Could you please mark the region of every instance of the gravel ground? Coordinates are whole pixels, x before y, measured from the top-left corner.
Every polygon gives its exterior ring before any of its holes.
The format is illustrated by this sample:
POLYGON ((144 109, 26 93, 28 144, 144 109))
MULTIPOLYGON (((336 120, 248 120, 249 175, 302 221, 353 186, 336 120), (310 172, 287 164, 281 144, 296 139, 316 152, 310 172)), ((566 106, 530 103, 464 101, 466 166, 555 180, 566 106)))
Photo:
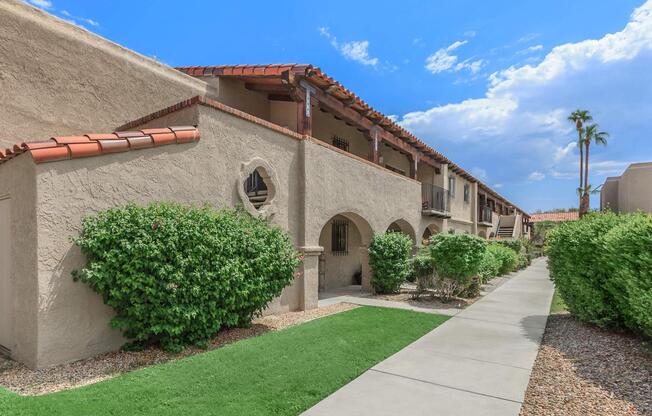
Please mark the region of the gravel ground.
MULTIPOLYGON (((0 385, 12 391, 22 395, 37 395, 50 393, 93 383, 117 376, 122 373, 145 367, 154 365, 206 351, 202 349, 191 347, 178 354, 168 353, 158 348, 150 348, 142 351, 132 352, 119 351, 105 354, 84 360, 45 369, 32 370, 14 361, 5 359, 0 356, 0 385)), ((260 335, 325 316, 356 308, 356 305, 342 303, 312 310, 287 313, 262 317, 255 320, 250 328, 240 328, 221 331, 211 342, 209 350, 240 340, 260 335)))
POLYGON ((372 298, 400 302, 404 302, 414 306, 436 309, 464 309, 473 303, 494 290, 509 280, 512 275, 516 273, 494 278, 482 286, 480 296, 472 299, 456 298, 450 300, 449 302, 445 303, 435 297, 424 295, 417 300, 413 299, 411 293, 415 290, 415 285, 409 283, 402 286, 400 293, 393 294, 373 295, 372 298))
POLYGON ((652 349, 650 344, 636 337, 606 331, 579 322, 568 313, 549 316, 543 341, 535 363, 523 406, 521 410, 521 416, 592 415, 652 415, 652 349))

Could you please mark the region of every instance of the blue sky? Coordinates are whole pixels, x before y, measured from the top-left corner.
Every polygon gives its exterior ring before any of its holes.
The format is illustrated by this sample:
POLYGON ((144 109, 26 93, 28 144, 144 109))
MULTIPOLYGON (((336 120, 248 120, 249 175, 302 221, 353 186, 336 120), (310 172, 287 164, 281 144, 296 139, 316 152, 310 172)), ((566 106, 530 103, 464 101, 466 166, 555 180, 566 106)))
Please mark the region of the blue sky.
MULTIPOLYGON (((597 187, 607 176, 619 175, 629 163, 652 160, 652 142, 649 128, 652 112, 652 1, 609 0, 539 1, 440 1, 362 2, 344 1, 319 3, 293 1, 279 2, 132 1, 32 0, 35 5, 124 46, 172 66, 191 65, 298 62, 317 65, 385 114, 396 116, 397 121, 526 210, 572 207, 576 204, 578 154, 575 131, 565 118, 576 107, 589 109, 602 129, 612 133, 607 148, 592 148, 590 183, 597 187)), ((597 195, 592 198, 594 208, 600 203, 597 195)))

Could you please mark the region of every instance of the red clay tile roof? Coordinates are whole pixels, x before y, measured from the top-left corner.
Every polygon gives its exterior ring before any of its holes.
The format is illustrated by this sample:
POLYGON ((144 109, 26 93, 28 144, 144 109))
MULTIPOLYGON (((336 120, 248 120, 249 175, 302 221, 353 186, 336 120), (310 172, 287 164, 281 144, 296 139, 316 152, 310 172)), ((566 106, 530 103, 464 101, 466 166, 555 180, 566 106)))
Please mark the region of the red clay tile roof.
POLYGON ((200 137, 198 129, 193 126, 174 126, 166 128, 146 129, 138 131, 127 131, 108 134, 90 134, 78 136, 68 136, 54 137, 46 141, 23 143, 15 146, 11 149, 0 150, 0 164, 12 158, 26 152, 30 153, 35 163, 40 163, 99 155, 152 147, 176 143, 179 144, 199 141, 200 137))
POLYGON ((449 164, 452 170, 472 181, 477 182, 484 191, 521 211, 528 218, 528 214, 458 165, 380 112, 374 109, 358 96, 334 79, 327 75, 319 68, 309 64, 267 64, 265 65, 231 65, 209 66, 176 67, 176 69, 189 75, 197 77, 278 77, 288 71, 307 79, 313 84, 323 89, 328 89, 328 94, 342 101, 350 102, 349 106, 366 117, 374 119, 376 123, 422 152, 440 162, 449 164))
POLYGON ((530 214, 530 222, 534 222, 551 221, 555 222, 574 221, 579 219, 579 214, 576 210, 575 212, 558 212, 538 213, 530 214))

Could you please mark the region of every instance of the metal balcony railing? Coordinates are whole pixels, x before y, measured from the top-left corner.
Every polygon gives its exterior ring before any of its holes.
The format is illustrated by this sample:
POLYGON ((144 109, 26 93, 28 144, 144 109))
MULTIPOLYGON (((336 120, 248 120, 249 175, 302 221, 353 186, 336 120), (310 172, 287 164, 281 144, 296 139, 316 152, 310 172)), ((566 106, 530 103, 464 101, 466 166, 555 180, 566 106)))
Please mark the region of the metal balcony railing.
POLYGON ((492 212, 491 207, 487 206, 480 206, 479 209, 479 222, 484 223, 491 224, 492 222, 492 212))
POLYGON ((422 210, 435 213, 448 214, 450 210, 450 195, 449 191, 441 187, 427 183, 422 183, 422 210))

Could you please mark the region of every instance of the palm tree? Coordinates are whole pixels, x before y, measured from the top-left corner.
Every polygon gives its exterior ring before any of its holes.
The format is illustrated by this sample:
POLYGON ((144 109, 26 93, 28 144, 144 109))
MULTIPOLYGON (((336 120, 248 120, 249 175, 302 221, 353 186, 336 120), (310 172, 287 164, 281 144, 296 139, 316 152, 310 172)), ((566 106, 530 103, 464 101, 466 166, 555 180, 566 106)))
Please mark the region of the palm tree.
POLYGON ((581 206, 581 200, 582 194, 581 190, 583 186, 583 179, 584 169, 583 165, 584 161, 583 148, 583 124, 589 121, 592 121, 592 117, 588 110, 583 110, 577 109, 570 114, 567 119, 575 124, 576 129, 578 133, 578 141, 577 145, 580 151, 580 175, 579 184, 580 204, 581 206))
POLYGON ((607 145, 607 138, 609 137, 609 133, 603 131, 599 131, 599 126, 596 124, 591 124, 586 127, 584 133, 585 157, 585 162, 584 185, 584 189, 587 194, 589 189, 588 184, 589 160, 589 148, 592 141, 597 145, 607 145))

